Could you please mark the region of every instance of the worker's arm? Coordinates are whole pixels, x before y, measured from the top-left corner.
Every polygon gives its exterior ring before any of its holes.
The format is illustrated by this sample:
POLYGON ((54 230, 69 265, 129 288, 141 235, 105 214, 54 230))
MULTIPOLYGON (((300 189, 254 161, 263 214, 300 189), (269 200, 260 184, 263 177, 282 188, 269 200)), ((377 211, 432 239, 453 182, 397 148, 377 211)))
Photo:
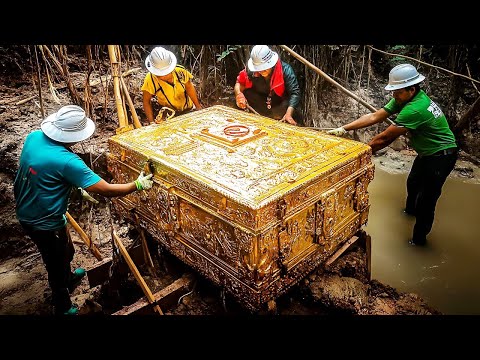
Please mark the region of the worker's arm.
POLYGON ((297 124, 293 117, 293 113, 300 103, 301 93, 300 87, 296 76, 292 67, 288 64, 284 63, 282 64, 285 90, 288 95, 288 106, 286 112, 281 120, 289 123, 293 125, 297 125, 297 124))
POLYGON ((390 114, 382 108, 372 113, 366 114, 351 122, 338 128, 327 131, 327 134, 338 136, 343 136, 346 132, 350 130, 354 130, 367 127, 372 125, 386 120, 390 114))
POLYGON ((241 83, 237 82, 236 83, 234 87, 234 92, 237 106, 242 109, 245 109, 247 105, 247 101, 243 93, 245 86, 240 84, 241 83))
POLYGON ((143 96, 143 103, 144 111, 146 115, 148 121, 151 125, 154 121, 153 106, 152 107, 151 100, 153 96, 154 95, 150 94, 148 91, 142 90, 143 96))
POLYGON ((238 82, 236 82, 234 86, 234 93, 236 97, 239 93, 243 93, 243 92, 245 88, 246 87, 242 85, 238 82))
POLYGON ((199 110, 203 108, 198 99, 198 98, 195 87, 191 81, 188 81, 185 85, 186 92, 187 94, 192 100, 197 110, 199 110))
POLYGON ((348 131, 350 130, 354 130, 367 127, 386 120, 390 114, 382 108, 372 113, 366 114, 353 121, 348 124, 344 125, 343 128, 348 131))
POLYGON ((372 152, 374 153, 379 150, 382 149, 390 144, 397 138, 402 135, 405 135, 408 131, 408 129, 403 127, 399 127, 395 125, 390 125, 387 129, 373 137, 368 144, 372 148, 372 152))
POLYGON ((114 197, 127 195, 137 190, 147 190, 151 188, 153 184, 152 178, 153 174, 144 175, 143 170, 135 181, 129 183, 121 184, 113 184, 109 183, 102 179, 96 183, 86 188, 87 192, 95 193, 107 197, 114 197))

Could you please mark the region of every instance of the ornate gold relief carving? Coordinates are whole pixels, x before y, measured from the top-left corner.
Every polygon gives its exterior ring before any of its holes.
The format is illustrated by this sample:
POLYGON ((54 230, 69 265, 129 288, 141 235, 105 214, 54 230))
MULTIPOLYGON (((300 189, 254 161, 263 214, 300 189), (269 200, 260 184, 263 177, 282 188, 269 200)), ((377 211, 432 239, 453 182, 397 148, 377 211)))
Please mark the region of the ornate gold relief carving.
POLYGON ((268 118, 221 106, 215 106, 172 118, 166 122, 118 134, 109 139, 108 169, 116 183, 132 182, 141 170, 154 172, 154 186, 148 191, 136 192, 120 199, 113 200, 116 211, 129 218, 135 209, 141 219, 141 225, 174 255, 218 285, 223 287, 249 309, 256 310, 265 302, 282 294, 331 254, 367 221, 369 209, 367 187, 373 177, 370 148, 362 143, 325 135, 310 129, 290 126, 268 118))

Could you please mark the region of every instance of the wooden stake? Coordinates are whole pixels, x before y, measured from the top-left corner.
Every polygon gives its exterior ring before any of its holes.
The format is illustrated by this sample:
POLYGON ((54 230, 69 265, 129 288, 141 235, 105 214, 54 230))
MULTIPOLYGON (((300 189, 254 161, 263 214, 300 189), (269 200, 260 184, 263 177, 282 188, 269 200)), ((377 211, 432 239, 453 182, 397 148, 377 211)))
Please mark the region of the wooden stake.
POLYGON ((331 264, 342 254, 356 241, 360 238, 357 236, 353 236, 338 250, 326 261, 325 266, 329 266, 331 264))
POLYGON ((146 264, 151 275, 154 276, 155 274, 154 266, 149 249, 148 250, 148 245, 143 228, 140 225, 140 221, 138 216, 135 212, 133 213, 137 227, 137 229, 140 234, 143 252, 145 264, 146 264))
POLYGON ((367 275, 369 282, 371 279, 371 236, 366 234, 365 235, 365 247, 366 253, 367 271, 367 275))
MULTIPOLYGON (((190 290, 194 285, 195 277, 192 273, 188 273, 154 294, 153 295, 157 303, 161 303, 163 308, 172 308, 178 304, 179 299, 191 292, 190 290)), ((150 303, 143 297, 136 302, 130 305, 124 307, 120 310, 111 315, 136 315, 145 314, 147 310, 146 306, 150 303)))
POLYGON ((119 121, 119 128, 123 128, 128 125, 128 121, 125 114, 123 105, 123 101, 121 96, 119 75, 120 71, 120 64, 117 59, 116 54, 115 45, 108 45, 108 50, 110 58, 111 66, 112 70, 114 93, 115 99, 119 121))
MULTIPOLYGON (((126 249, 113 228, 112 226, 112 236, 116 244, 127 263, 134 276, 148 300, 152 304, 156 302, 156 301, 151 291, 135 265, 126 249)), ((154 308, 160 315, 164 315, 159 305, 155 303, 154 308)))
POLYGON ((135 128, 141 128, 142 126, 138 118, 133 102, 129 94, 128 89, 126 85, 122 76, 120 76, 120 80, 124 94, 130 109, 132 115, 133 121, 135 128))
POLYGON ((91 241, 87 235, 80 227, 78 224, 71 215, 70 215, 67 210, 66 215, 66 216, 68 220, 72 226, 84 241, 88 248, 97 259, 98 260, 103 260, 103 258, 98 249, 91 241))

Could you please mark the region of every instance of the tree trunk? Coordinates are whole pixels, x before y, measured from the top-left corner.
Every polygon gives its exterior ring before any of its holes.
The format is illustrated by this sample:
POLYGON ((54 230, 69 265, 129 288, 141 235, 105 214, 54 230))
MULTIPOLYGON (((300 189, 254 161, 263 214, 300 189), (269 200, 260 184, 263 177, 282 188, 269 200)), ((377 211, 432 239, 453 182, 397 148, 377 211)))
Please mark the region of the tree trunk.
POLYGON ((454 133, 458 135, 459 134, 460 134, 465 127, 472 121, 477 117, 480 111, 480 97, 476 99, 476 100, 471 106, 465 114, 461 117, 457 123, 454 128, 454 133))

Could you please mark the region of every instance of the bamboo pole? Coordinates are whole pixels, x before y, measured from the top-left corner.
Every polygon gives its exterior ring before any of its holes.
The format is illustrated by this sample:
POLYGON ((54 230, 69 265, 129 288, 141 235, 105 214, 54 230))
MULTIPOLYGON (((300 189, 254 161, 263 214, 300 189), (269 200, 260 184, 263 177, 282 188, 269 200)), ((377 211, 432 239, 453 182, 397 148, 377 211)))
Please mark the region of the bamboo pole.
POLYGON ((125 114, 123 106, 123 101, 121 96, 119 75, 120 73, 120 65, 117 59, 115 47, 117 45, 108 45, 108 49, 111 65, 113 80, 114 93, 117 110, 118 115, 119 119, 119 128, 122 128, 128 126, 128 121, 125 114))
POLYGON ((140 128, 143 126, 142 125, 138 118, 133 102, 129 94, 128 89, 126 85, 122 76, 120 76, 120 80, 125 97, 126 98, 132 115, 133 121, 135 128, 140 128))
POLYGON ((67 210, 66 215, 66 216, 68 220, 72 226, 80 236, 86 244, 92 253, 97 259, 98 260, 103 260, 103 258, 98 249, 91 241, 87 235, 80 227, 76 221, 74 219, 69 213, 67 210))
MULTIPOLYGON (((309 67, 322 76, 329 82, 336 87, 349 96, 356 100, 367 108, 373 112, 377 112, 377 109, 350 91, 341 85, 333 79, 327 74, 318 68, 307 60, 285 45, 278 45, 288 52, 298 60, 309 67)), ((394 124, 393 120, 387 119, 385 120, 391 124, 394 124)))
POLYGON ((156 302, 155 298, 153 294, 143 278, 131 258, 128 252, 119 238, 112 226, 112 236, 115 242, 126 262, 140 286, 150 304, 155 304, 154 308, 160 315, 164 315, 160 307, 156 302))
POLYGON ((341 85, 333 79, 327 74, 321 70, 304 58, 288 47, 284 45, 278 45, 288 52, 298 60, 312 69, 326 79, 326 80, 346 94, 359 102, 374 113, 377 109, 375 107, 369 104, 347 89, 341 85))

